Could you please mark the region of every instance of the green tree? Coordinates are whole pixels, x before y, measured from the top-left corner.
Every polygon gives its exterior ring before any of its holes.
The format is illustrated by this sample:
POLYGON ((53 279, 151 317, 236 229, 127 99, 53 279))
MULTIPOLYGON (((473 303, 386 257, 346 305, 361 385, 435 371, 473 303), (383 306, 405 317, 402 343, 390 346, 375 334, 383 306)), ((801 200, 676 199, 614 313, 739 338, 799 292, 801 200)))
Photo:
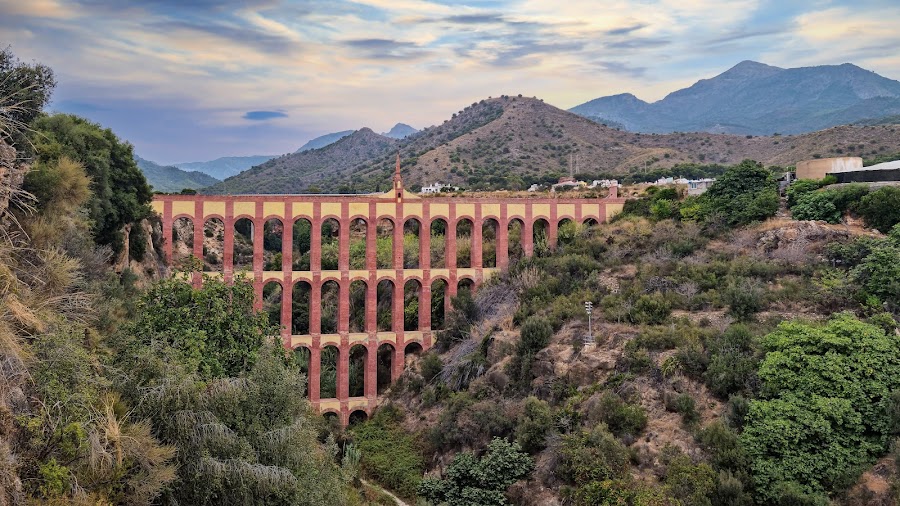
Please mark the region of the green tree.
POLYGON ((762 340, 767 353, 759 369, 762 384, 761 399, 751 401, 741 441, 750 458, 754 483, 758 497, 768 501, 778 501, 778 492, 786 482, 794 482, 803 494, 822 494, 842 489, 855 481, 863 466, 886 450, 893 423, 888 415, 892 392, 900 386, 900 341, 896 335, 887 335, 880 327, 862 322, 849 314, 840 313, 823 325, 787 321, 762 340))
POLYGON ((886 234, 895 224, 900 223, 900 188, 893 186, 886 186, 868 194, 861 199, 857 209, 859 213, 864 219, 868 226, 875 228, 886 234))
POLYGON ((553 423, 553 419, 549 404, 533 396, 527 398, 524 403, 523 412, 516 427, 516 436, 517 440, 524 450, 529 453, 536 453, 540 451, 545 447, 547 434, 552 429, 553 423))
POLYGON ((22 62, 12 52, 8 46, 0 52, 0 117, 0 140, 11 144, 24 158, 31 155, 31 146, 24 134, 30 124, 49 102, 56 83, 52 69, 40 63, 27 64, 22 62))
POLYGON ((700 198, 703 216, 706 220, 721 221, 730 226, 737 226, 764 220, 774 215, 778 208, 778 199, 777 184, 771 172, 765 169, 760 163, 750 160, 745 160, 739 164, 730 168, 721 176, 714 183, 700 198))
POLYGON ((36 170, 27 175, 24 188, 36 196, 41 203, 54 191, 53 179, 48 177, 44 167, 57 165, 61 158, 66 157, 81 164, 91 179, 91 197, 86 204, 95 242, 113 247, 114 251, 120 251, 124 244, 122 230, 126 224, 133 223, 149 215, 152 192, 144 176, 136 164, 131 145, 118 139, 112 131, 73 115, 57 114, 38 118, 33 123, 34 132, 32 136, 36 153, 36 170))
POLYGON ((490 506, 507 504, 504 493, 515 481, 525 478, 533 471, 534 464, 530 457, 522 451, 518 443, 510 443, 504 439, 495 437, 488 446, 486 454, 480 459, 468 452, 458 453, 447 469, 444 479, 428 478, 424 479, 419 488, 419 494, 435 504, 446 504, 450 506, 490 506))
POLYGON ((231 285, 221 279, 204 276, 201 288, 195 289, 183 280, 175 278, 165 279, 153 285, 141 299, 138 319, 123 328, 124 333, 135 338, 130 346, 147 346, 163 343, 178 352, 189 370, 205 378, 236 376, 242 372, 250 370, 260 355, 260 349, 266 337, 276 333, 277 329, 269 323, 267 314, 253 309, 254 293, 252 282, 238 279, 231 285))

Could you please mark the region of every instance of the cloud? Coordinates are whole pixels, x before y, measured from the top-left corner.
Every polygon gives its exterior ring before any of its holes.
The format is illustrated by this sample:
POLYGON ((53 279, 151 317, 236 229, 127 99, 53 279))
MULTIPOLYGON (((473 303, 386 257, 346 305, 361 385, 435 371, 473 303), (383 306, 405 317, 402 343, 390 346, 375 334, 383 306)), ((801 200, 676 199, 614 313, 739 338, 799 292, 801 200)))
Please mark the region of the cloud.
POLYGON ((343 42, 344 45, 358 52, 358 56, 379 60, 389 60, 409 58, 420 56, 425 52, 415 43, 390 39, 374 38, 362 39, 347 40, 343 42))
POLYGON ((262 121, 277 118, 285 118, 289 116, 286 113, 277 111, 247 111, 242 117, 244 119, 256 121, 262 121))

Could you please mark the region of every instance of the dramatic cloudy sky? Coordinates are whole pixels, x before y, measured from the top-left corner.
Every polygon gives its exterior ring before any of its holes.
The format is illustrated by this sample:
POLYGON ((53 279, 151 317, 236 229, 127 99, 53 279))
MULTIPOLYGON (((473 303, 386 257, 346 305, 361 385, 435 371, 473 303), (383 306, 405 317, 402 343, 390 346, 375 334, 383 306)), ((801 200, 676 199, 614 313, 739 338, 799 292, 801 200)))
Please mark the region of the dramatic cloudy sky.
POLYGON ((599 96, 629 91, 646 100, 655 100, 702 77, 712 77, 746 58, 786 67, 852 62, 891 78, 900 78, 900 2, 893 0, 479 0, 460 2, 449 0, 146 0, 0 0, 0 42, 23 59, 44 62, 56 71, 59 82, 52 109, 81 114, 110 127, 134 144, 139 155, 164 163, 209 159, 226 155, 277 154, 293 151, 312 136, 365 126, 384 132, 400 120, 418 128, 439 123, 467 104, 488 96, 522 93, 567 108, 599 96))

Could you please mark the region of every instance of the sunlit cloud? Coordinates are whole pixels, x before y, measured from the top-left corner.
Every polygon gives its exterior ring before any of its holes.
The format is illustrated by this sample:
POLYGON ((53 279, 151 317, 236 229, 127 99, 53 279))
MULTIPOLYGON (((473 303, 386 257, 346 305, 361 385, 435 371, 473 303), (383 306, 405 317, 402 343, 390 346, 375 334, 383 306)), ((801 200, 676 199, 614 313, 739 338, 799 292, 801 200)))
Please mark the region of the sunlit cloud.
POLYGON ((522 93, 564 108, 604 95, 628 92, 651 101, 701 78, 710 77, 747 58, 781 66, 852 62, 891 77, 900 75, 900 58, 894 50, 900 40, 894 25, 900 14, 892 4, 823 0, 810 7, 760 0, 479 0, 465 2, 410 0, 224 0, 122 2, 115 0, 0 0, 0 39, 23 59, 40 61, 54 67, 59 83, 53 108, 85 115, 110 127, 131 141, 142 156, 166 163, 231 155, 292 152, 310 138, 329 132, 364 127, 385 132, 398 121, 422 127, 439 123, 471 102, 490 96, 522 93))

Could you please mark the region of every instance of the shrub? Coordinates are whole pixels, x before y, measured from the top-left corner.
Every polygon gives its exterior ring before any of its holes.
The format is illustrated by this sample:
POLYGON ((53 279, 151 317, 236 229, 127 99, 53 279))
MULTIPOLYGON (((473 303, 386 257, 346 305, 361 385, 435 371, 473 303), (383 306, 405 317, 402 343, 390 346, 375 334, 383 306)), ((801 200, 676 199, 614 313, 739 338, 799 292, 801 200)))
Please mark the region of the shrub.
POLYGON ((729 226, 745 225, 755 221, 762 221, 774 215, 777 211, 779 202, 776 182, 771 172, 765 169, 760 163, 750 160, 746 160, 730 168, 699 198, 700 214, 705 220, 713 222, 720 221, 729 226))
POLYGON ((787 199, 787 204, 789 208, 793 208, 800 198, 817 190, 823 186, 823 182, 819 180, 806 179, 802 179, 796 181, 786 188, 785 192, 787 199))
POLYGON ((858 213, 862 216, 868 226, 875 228, 886 234, 895 224, 900 223, 900 188, 893 186, 885 186, 868 194, 861 199, 857 209, 858 213))
POLYGON ((664 481, 666 487, 682 504, 696 506, 711 506, 711 498, 715 490, 715 484, 716 474, 707 463, 694 464, 689 456, 679 453, 667 463, 664 481))
POLYGON ((523 412, 516 427, 516 439, 525 451, 531 454, 539 452, 545 447, 547 433, 551 430, 553 423, 553 418, 548 404, 534 397, 528 397, 524 403, 523 412))
POLYGON ((693 425, 699 421, 699 414, 696 409, 696 403, 693 397, 685 393, 676 395, 670 394, 665 396, 664 400, 666 409, 681 414, 683 423, 688 426, 693 425))
POLYGON ((360 463, 365 472, 380 483, 405 498, 415 498, 424 468, 423 461, 415 441, 399 424, 402 415, 397 408, 390 405, 381 408, 369 422, 357 425, 352 431, 353 440, 361 455, 360 463))
POLYGON ((748 320, 756 313, 763 309, 766 303, 765 299, 766 294, 763 286, 758 280, 747 278, 741 278, 731 282, 724 292, 724 301, 729 307, 728 313, 740 320, 748 320))
POLYGON ((425 354, 420 363, 420 368, 421 374, 425 381, 430 382, 443 371, 443 363, 438 355, 432 351, 425 354))
POLYGON ((796 220, 809 220, 824 221, 835 224, 840 222, 841 214, 827 193, 821 192, 812 192, 804 195, 791 207, 792 217, 796 220))
POLYGON ((642 295, 636 300, 632 309, 629 314, 629 318, 633 323, 642 324, 661 324, 667 319, 671 312, 672 307, 670 302, 662 293, 655 293, 647 295, 642 295))
POLYGON ((706 370, 703 375, 705 382, 712 392, 721 398, 727 398, 730 394, 752 390, 756 382, 756 373, 758 362, 756 355, 756 344, 753 336, 749 328, 743 325, 732 325, 721 336, 710 339, 707 344, 709 355, 709 362, 706 370))
POLYGON ((611 392, 605 392, 587 414, 589 420, 605 423, 611 432, 619 438, 632 439, 637 437, 647 425, 647 418, 645 410, 640 406, 627 403, 619 396, 611 392))
POLYGON ((576 484, 582 484, 594 481, 602 481, 615 479, 623 477, 627 473, 629 460, 628 451, 607 429, 604 425, 599 424, 590 431, 584 431, 563 436, 562 445, 560 452, 560 460, 557 467, 554 471, 557 477, 567 483, 576 484))
POLYGON ((549 344, 553 331, 551 324, 544 318, 537 316, 533 316, 528 318, 522 326, 521 331, 521 338, 519 344, 519 354, 524 355, 529 353, 533 354, 543 349, 549 344))

